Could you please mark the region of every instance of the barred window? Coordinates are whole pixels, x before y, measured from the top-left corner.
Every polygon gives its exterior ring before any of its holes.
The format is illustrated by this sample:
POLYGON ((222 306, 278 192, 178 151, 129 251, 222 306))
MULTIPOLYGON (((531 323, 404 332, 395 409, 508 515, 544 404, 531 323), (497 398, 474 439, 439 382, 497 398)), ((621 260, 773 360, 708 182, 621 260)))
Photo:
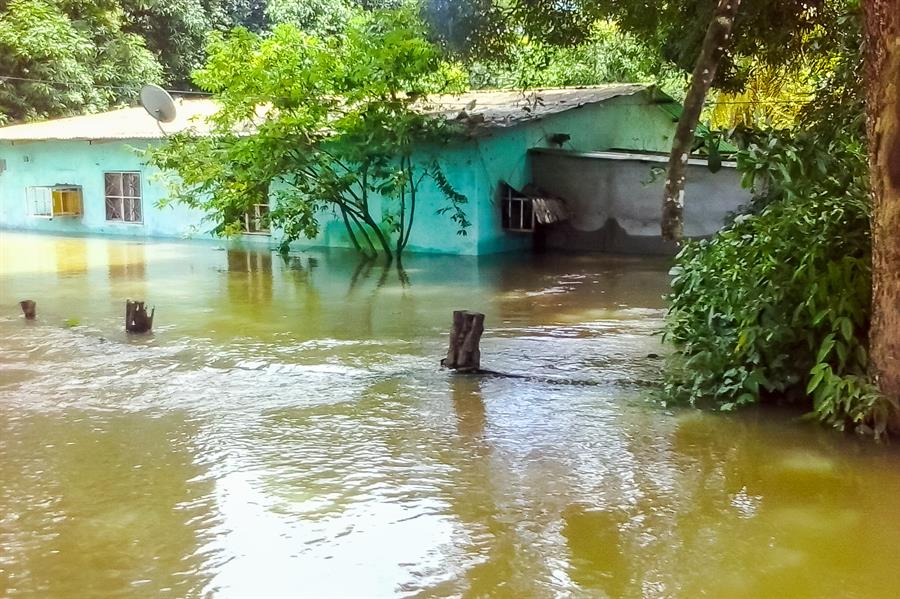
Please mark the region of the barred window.
POLYGON ((139 172, 110 172, 104 174, 105 182, 105 200, 106 220, 133 223, 142 223, 142 210, 140 176, 139 172))
POLYGON ((257 234, 266 235, 270 234, 269 217, 269 207, 268 203, 258 203, 252 205, 250 210, 244 214, 243 231, 248 234, 257 234))

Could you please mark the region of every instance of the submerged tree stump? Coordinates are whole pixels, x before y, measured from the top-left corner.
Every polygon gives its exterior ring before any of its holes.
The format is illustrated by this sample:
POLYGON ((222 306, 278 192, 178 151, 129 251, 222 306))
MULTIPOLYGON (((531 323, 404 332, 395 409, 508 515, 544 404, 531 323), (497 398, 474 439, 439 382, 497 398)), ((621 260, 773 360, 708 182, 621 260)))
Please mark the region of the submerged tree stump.
POLYGON ((36 317, 36 302, 32 300, 24 300, 19 302, 19 304, 23 312, 24 316, 26 320, 34 320, 36 317))
POLYGON ((148 332, 152 329, 153 319, 155 312, 155 308, 153 308, 148 316, 145 306, 145 302, 139 301, 126 300, 125 328, 127 332, 140 333, 148 332))
POLYGON ((453 322, 449 340, 449 346, 447 357, 440 362, 442 366, 462 372, 480 372, 480 339, 484 329, 485 314, 458 310, 453 312, 453 322))

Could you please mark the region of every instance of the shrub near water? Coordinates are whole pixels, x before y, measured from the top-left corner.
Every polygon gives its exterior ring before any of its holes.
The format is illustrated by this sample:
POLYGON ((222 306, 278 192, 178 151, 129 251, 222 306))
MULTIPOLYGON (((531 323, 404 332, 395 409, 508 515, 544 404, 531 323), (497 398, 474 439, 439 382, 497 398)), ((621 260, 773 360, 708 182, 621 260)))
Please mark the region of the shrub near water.
POLYGON ((870 251, 866 161, 863 146, 850 138, 829 142, 815 136, 793 137, 784 135, 751 145, 739 154, 739 166, 747 183, 767 191, 750 212, 741 216, 710 240, 688 242, 676 259, 666 337, 678 350, 670 365, 666 388, 670 395, 697 404, 710 403, 725 411, 773 397, 810 404, 814 417, 838 428, 854 428, 878 435, 883 434, 891 405, 877 395, 866 377, 868 358, 866 351, 870 309, 870 251))

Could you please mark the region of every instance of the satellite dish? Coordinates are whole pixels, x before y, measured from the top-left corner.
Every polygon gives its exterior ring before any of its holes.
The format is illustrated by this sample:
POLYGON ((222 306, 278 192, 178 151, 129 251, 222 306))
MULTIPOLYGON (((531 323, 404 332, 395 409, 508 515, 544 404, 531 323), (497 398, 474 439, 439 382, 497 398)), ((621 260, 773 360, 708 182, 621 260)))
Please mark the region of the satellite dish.
POLYGON ((141 104, 150 115, 159 122, 163 122, 167 123, 173 121, 176 115, 176 109, 174 101, 167 91, 154 84, 145 84, 140 91, 140 100, 141 104))

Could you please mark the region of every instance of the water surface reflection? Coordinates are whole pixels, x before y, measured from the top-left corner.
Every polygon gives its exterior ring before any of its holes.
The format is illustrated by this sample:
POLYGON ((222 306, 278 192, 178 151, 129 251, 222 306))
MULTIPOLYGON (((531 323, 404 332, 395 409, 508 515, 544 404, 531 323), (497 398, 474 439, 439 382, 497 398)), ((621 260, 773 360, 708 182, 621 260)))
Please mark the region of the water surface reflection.
POLYGON ((0 248, 0 597, 167 596, 663 597, 894 596, 900 577, 893 561, 900 539, 900 478, 894 449, 875 447, 763 412, 734 417, 664 410, 648 400, 647 384, 658 376, 659 340, 667 264, 650 259, 546 256, 483 259, 409 256, 404 275, 340 252, 308 252, 285 259, 265 251, 197 244, 47 237, 1 232, 0 248), (527 379, 455 377, 437 369, 452 309, 478 308, 488 315, 482 361, 492 369, 529 375, 527 379), (158 309, 155 334, 130 338, 121 331, 124 298, 145 298, 158 309), (26 297, 38 300, 38 322, 24 323, 15 302, 26 297))

